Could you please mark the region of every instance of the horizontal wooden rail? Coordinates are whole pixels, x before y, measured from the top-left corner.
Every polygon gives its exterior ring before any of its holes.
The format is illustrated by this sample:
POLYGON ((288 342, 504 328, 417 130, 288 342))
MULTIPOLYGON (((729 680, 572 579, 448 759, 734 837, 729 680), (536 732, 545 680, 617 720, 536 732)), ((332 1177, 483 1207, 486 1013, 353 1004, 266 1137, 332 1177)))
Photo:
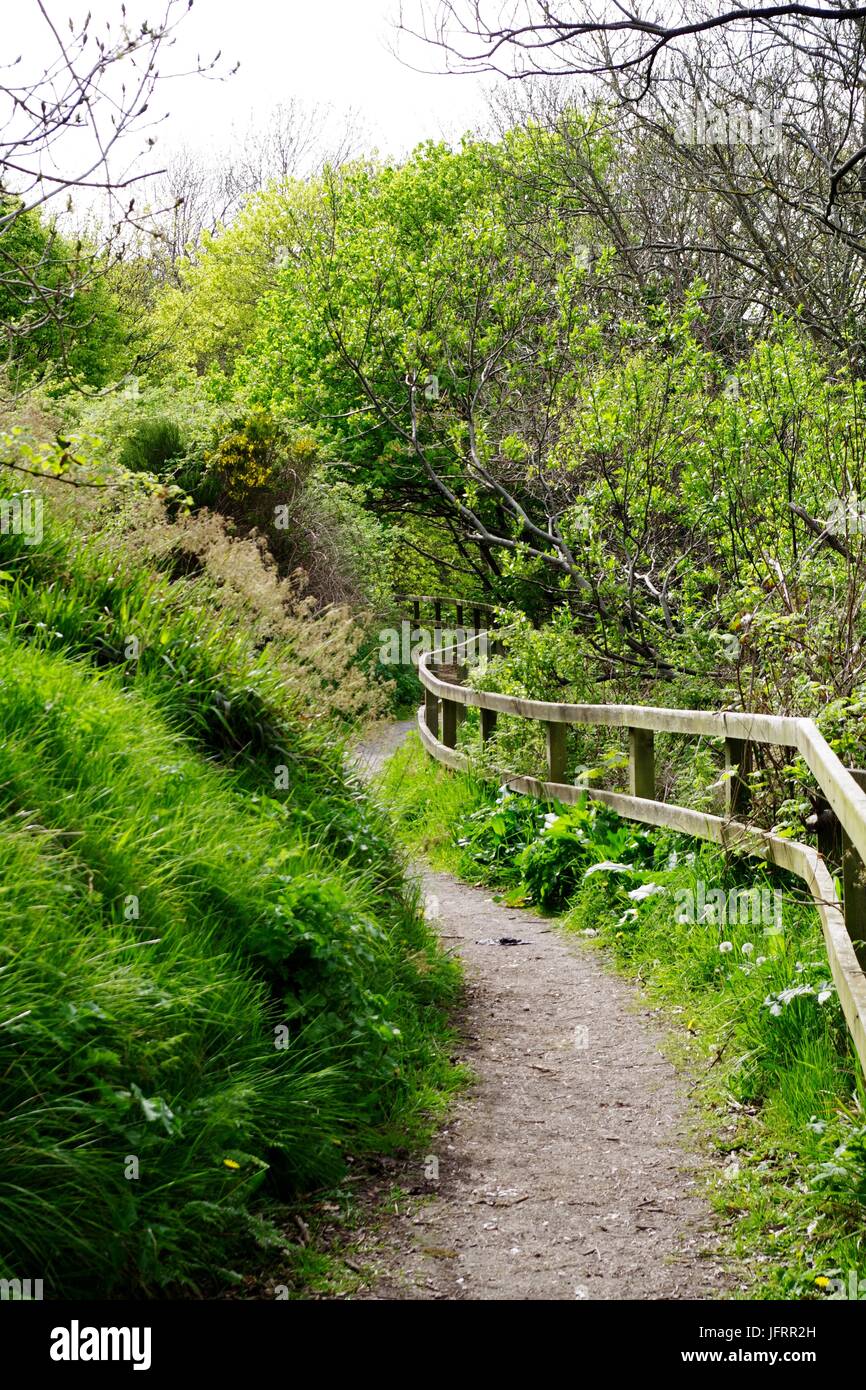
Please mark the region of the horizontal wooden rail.
MULTIPOLYGON (((752 744, 790 747, 800 752, 842 826, 848 845, 866 862, 866 793, 831 749, 812 720, 744 712, 705 712, 637 706, 560 704, 475 690, 443 678, 430 669, 428 653, 419 660, 418 673, 425 690, 425 704, 418 712, 418 728, 424 747, 435 759, 454 770, 472 770, 471 759, 456 749, 457 708, 470 706, 480 709, 482 741, 491 736, 498 713, 540 721, 546 728, 548 780, 494 770, 498 780, 517 792, 573 804, 583 797, 602 802, 627 819, 671 829, 768 861, 797 875, 808 886, 819 913, 829 963, 846 1021, 862 1066, 866 1072, 866 983, 862 892, 846 892, 844 910, 838 899, 833 877, 820 853, 814 848, 733 819, 734 808, 748 802, 748 786, 743 775, 752 744), (654 800, 653 734, 657 732, 715 737, 725 740, 728 816, 724 818, 654 800), (629 794, 565 784, 565 728, 569 723, 629 729, 629 794)), ((457 667, 483 648, 486 632, 444 650, 443 658, 457 667)), ((847 869, 846 885, 856 877, 847 869)))

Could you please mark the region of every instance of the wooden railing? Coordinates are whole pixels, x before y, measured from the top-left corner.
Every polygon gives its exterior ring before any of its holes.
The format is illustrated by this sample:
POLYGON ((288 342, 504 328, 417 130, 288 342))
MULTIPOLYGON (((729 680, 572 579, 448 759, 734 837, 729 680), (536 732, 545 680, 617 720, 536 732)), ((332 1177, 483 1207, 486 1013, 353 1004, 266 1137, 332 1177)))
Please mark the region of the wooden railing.
POLYGON ((438 761, 455 770, 470 770, 472 760, 456 748, 458 723, 467 706, 480 710, 480 740, 490 739, 500 713, 542 722, 546 733, 547 777, 528 777, 496 768, 496 777, 514 791, 571 804, 585 797, 605 803, 625 818, 679 831, 770 862, 799 876, 809 888, 820 916, 829 964, 849 1030, 862 1065, 866 1071, 866 997, 863 862, 866 858, 866 793, 833 752, 811 719, 738 712, 717 713, 638 706, 559 704, 475 690, 461 683, 460 665, 472 657, 489 636, 482 633, 441 653, 458 673, 452 681, 433 669, 429 653, 419 660, 418 674, 425 689, 425 703, 418 712, 418 727, 425 748, 438 761), (751 744, 795 748, 806 762, 842 827, 844 902, 839 902, 832 873, 819 850, 735 819, 748 804, 748 784, 744 776, 751 744), (726 769, 726 817, 722 817, 655 800, 654 732, 706 736, 724 740, 726 769), (629 748, 629 790, 627 794, 566 784, 566 729, 571 724, 627 728, 629 748))

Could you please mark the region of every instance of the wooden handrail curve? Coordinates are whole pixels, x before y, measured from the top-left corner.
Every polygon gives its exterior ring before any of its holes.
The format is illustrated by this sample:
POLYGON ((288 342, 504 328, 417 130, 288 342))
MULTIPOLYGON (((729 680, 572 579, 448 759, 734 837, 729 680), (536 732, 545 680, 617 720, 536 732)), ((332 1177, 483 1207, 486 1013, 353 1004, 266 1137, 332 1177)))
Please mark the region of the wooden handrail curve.
MULTIPOLYGON (((418 674, 425 691, 425 705, 418 710, 418 728, 424 747, 434 759, 455 770, 472 771, 472 759, 455 748, 459 710, 474 706, 481 711, 481 739, 489 738, 499 713, 542 722, 547 732, 548 777, 544 780, 495 769, 496 778, 513 790, 541 798, 573 804, 584 797, 607 804, 626 819, 675 830, 769 862, 797 875, 808 887, 819 912, 828 960, 851 1038, 866 1072, 866 992, 862 876, 866 852, 866 793, 829 746, 812 719, 737 711, 710 712, 627 705, 600 705, 556 703, 475 690, 436 674, 426 653, 419 659, 418 674), (729 814, 747 799, 748 786, 741 774, 748 745, 759 744, 795 748, 802 756, 840 822, 847 842, 844 905, 839 901, 833 875, 817 849, 729 817, 720 817, 654 799, 653 733, 713 736, 725 740, 728 773, 727 794, 729 814), (565 772, 565 730, 569 723, 629 729, 629 794, 571 785, 562 780, 565 772)), ((443 651, 439 658, 460 666, 485 649, 490 634, 482 632, 443 651)))

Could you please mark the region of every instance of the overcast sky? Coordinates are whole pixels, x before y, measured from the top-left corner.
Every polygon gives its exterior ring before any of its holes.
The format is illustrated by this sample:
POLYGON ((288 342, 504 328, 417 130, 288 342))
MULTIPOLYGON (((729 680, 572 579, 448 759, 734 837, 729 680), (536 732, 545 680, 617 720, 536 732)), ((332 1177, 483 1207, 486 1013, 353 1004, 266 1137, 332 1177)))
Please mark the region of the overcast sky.
MULTIPOLYGON (((151 110, 170 111, 170 118, 158 130, 160 145, 219 146, 279 103, 295 97, 310 105, 331 105, 339 116, 351 110, 359 115, 369 144, 388 154, 402 154, 424 139, 459 135, 484 117, 484 93, 492 79, 481 74, 451 76, 418 72, 408 62, 437 69, 441 55, 420 42, 399 38, 397 27, 398 0, 195 0, 190 12, 181 20, 171 52, 164 50, 160 63, 162 73, 189 70, 198 54, 205 62, 221 49, 220 70, 224 73, 239 62, 239 72, 222 82, 189 75, 162 82, 151 110), (405 62, 394 54, 399 42, 405 62)), ((12 81, 37 76, 56 55, 56 47, 36 0, 1 0, 0 61, 12 81)), ((89 11, 93 13, 90 47, 109 19, 116 34, 122 21, 122 0, 42 0, 51 21, 68 41, 70 16, 78 28, 89 11)), ((144 18, 156 23, 164 16, 166 0, 126 0, 127 23, 134 33, 144 18)), ((419 15, 422 0, 404 0, 407 15, 419 15)), ((180 15, 184 0, 176 0, 180 15)))
MULTIPOLYGON (((161 53, 159 67, 163 75, 143 123, 111 153, 112 178, 159 171, 177 148, 189 147, 211 156, 254 128, 261 131, 275 105, 292 101, 334 113, 317 138, 318 153, 334 151, 347 124, 353 135, 350 148, 400 156, 428 137, 454 139, 485 122, 486 97, 495 80, 487 75, 452 76, 418 69, 437 69, 442 55, 425 44, 400 37, 397 27, 398 0, 195 0, 190 12, 181 18, 172 46, 161 53), (220 49, 219 80, 195 74, 197 59, 206 65, 220 49), (157 145, 141 157, 147 137, 156 135, 157 145)), ((77 32, 92 10, 85 60, 111 23, 111 48, 124 21, 122 0, 41 0, 48 19, 35 0, 1 0, 0 57, 5 83, 43 96, 51 90, 38 84, 48 67, 57 62, 59 41, 70 42, 70 17, 77 32)), ((23 166, 43 170, 43 189, 53 189, 55 177, 85 179, 96 148, 88 126, 71 127, 47 150, 24 151, 23 166)), ((167 0, 126 0, 126 25, 135 34, 144 18, 158 25, 164 18, 167 0)), ((0 113, 0 125, 20 137, 28 120, 7 98, 0 113)), ((110 89, 121 106, 120 83, 134 78, 126 63, 111 70, 110 89)), ((103 99, 98 106, 102 140, 110 133, 111 101, 103 99)), ((75 215, 102 196, 79 189, 75 198, 75 215)), ((53 194, 51 211, 61 211, 67 196, 61 188, 53 194)), ((406 14, 419 15, 422 0, 404 0, 406 14)), ((175 0, 176 14, 183 15, 186 0, 175 0)), ((28 187, 22 171, 17 186, 28 187)))
MULTIPOLYGON (((401 153, 426 138, 461 133, 472 125, 483 109, 482 93, 487 80, 479 76, 423 75, 408 68, 391 51, 397 40, 395 26, 396 0, 197 0, 185 24, 184 45, 208 51, 219 45, 227 59, 242 63, 239 72, 226 83, 173 82, 171 135, 198 128, 202 140, 208 130, 217 138, 233 124, 245 125, 252 110, 260 113, 289 95, 359 111, 372 139, 384 153, 401 153)), ((432 67, 438 63, 438 54, 415 46, 412 54, 432 67)))

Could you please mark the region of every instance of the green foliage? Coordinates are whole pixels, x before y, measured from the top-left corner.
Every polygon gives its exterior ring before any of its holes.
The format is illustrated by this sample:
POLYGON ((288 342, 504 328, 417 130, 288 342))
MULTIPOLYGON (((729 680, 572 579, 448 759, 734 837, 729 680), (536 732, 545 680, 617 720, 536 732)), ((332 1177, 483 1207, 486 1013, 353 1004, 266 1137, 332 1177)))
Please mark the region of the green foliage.
POLYGON ((76 522, 58 522, 49 505, 44 541, 32 547, 11 532, 1 537, 0 727, 5 769, 0 801, 0 857, 3 873, 0 991, 0 1105, 4 1166, 0 1176, 0 1273, 10 1277, 35 1266, 54 1296, 151 1295, 223 1283, 258 1250, 289 1250, 272 1205, 339 1178, 346 1154, 410 1143, 453 1080, 444 1054, 447 1038, 443 1009, 456 987, 455 967, 441 956, 403 872, 384 816, 344 767, 339 745, 323 724, 312 732, 285 698, 278 676, 241 625, 215 615, 203 589, 158 577, 143 563, 77 540, 76 522))
POLYGON ((455 869, 460 862, 467 863, 455 835, 455 826, 467 824, 473 811, 490 811, 493 800, 489 784, 468 776, 454 777, 438 764, 431 763, 424 752, 418 735, 412 732, 389 760, 381 777, 382 794, 393 814, 396 827, 405 840, 429 859, 435 867, 455 869))
POLYGON ((118 460, 121 466, 133 472, 151 472, 162 478, 172 473, 172 467, 183 457, 185 450, 180 428, 174 420, 163 418, 143 419, 127 438, 120 452, 118 460))
POLYGON ((524 848, 519 865, 529 899, 548 909, 563 909, 574 898, 584 882, 587 866, 614 862, 619 866, 638 866, 652 859, 652 843, 645 829, 622 822, 602 806, 587 802, 545 816, 541 834, 524 848))
POLYGON ((521 857, 528 845, 533 842, 544 820, 544 807, 528 799, 511 795, 503 788, 492 803, 470 812, 456 823, 453 834, 462 852, 459 866, 463 872, 490 882, 513 886, 521 881, 521 857))
POLYGON ((850 1215, 856 1219, 866 1201, 866 1124, 859 1122, 861 1117, 840 1115, 835 1123, 829 1124, 813 1116, 809 1126, 820 1138, 817 1158, 812 1177, 812 1184, 817 1190, 830 1194, 839 1205, 848 1208, 850 1215))
MULTIPOLYGON (((127 333, 119 305, 108 284, 107 269, 91 247, 70 241, 35 211, 19 213, 0 234, 4 273, 0 275, 0 323, 9 327, 9 373, 20 387, 45 378, 61 388, 70 382, 99 387, 121 376, 128 362, 127 333)), ((0 213, 6 214, 14 208, 11 199, 0 195, 0 213)))

